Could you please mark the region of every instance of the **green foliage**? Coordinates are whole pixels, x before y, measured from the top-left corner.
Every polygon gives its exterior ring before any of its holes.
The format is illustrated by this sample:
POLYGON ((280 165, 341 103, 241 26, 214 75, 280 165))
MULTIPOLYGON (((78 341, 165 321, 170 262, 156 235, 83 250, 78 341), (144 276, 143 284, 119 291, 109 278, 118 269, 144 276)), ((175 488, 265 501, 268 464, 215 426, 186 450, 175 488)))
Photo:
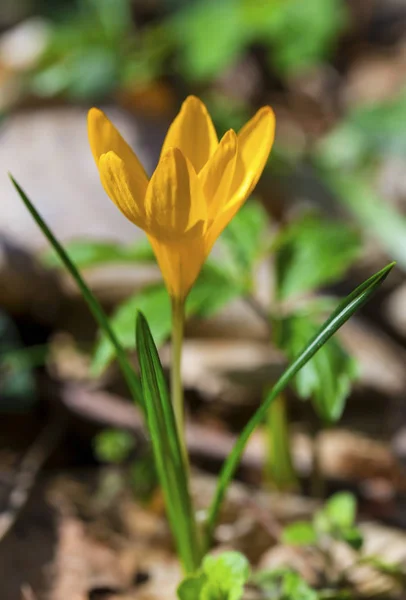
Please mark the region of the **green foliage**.
POLYGON ((206 80, 214 77, 238 60, 250 45, 262 42, 269 50, 270 60, 282 75, 316 64, 330 53, 339 34, 344 28, 346 21, 346 10, 342 0, 308 0, 305 4, 300 0, 275 0, 260 3, 247 0, 224 0, 220 2, 213 0, 200 0, 183 9, 170 19, 167 26, 169 34, 174 40, 179 40, 178 57, 182 73, 190 80, 206 80), (206 33, 209 28, 211 33, 211 42, 208 47, 206 33))
POLYGON ((324 165, 331 168, 340 169, 346 168, 352 170, 356 167, 360 167, 371 158, 391 154, 404 156, 406 152, 406 90, 403 90, 398 96, 382 103, 370 104, 353 109, 330 133, 319 142, 316 152, 318 159, 322 161, 324 165))
MULTIPOLYGON (((296 375, 294 381, 295 388, 299 397, 306 400, 310 399, 319 417, 326 423, 333 423, 339 420, 345 407, 345 401, 351 391, 351 385, 358 373, 356 361, 345 351, 337 339, 331 339, 323 347, 296 375)), ((316 320, 305 313, 296 313, 285 318, 276 323, 278 334, 279 347, 285 351, 289 359, 293 359, 306 342, 314 335, 319 326, 316 320)))
POLYGON ((42 364, 45 358, 46 348, 24 348, 15 325, 11 318, 4 312, 0 310, 0 391, 1 403, 0 408, 1 412, 23 412, 30 409, 36 401, 36 386, 32 369, 38 362, 42 364))
MULTIPOLYGON (((146 315, 158 347, 169 335, 171 328, 171 314, 170 301, 166 289, 162 283, 157 285, 149 286, 131 296, 118 306, 110 321, 112 329, 123 347, 127 349, 135 349, 134 331, 136 311, 141 311, 146 315)), ((106 335, 102 331, 95 349, 92 364, 92 371, 94 375, 100 375, 115 356, 114 348, 106 335)))
POLYGON ((340 492, 335 494, 328 500, 321 509, 315 512, 312 522, 304 521, 300 521, 290 524, 284 529, 283 536, 283 540, 286 544, 297 545, 312 545, 317 546, 323 544, 326 538, 332 538, 346 543, 355 550, 360 550, 363 544, 363 538, 361 532, 355 525, 356 509, 356 501, 353 495, 347 492, 340 492))
POLYGON ((334 48, 338 36, 343 30, 347 21, 347 12, 343 0, 309 0, 305 3, 300 0, 279 0, 257 3, 243 0, 244 14, 248 30, 252 31, 253 36, 267 43, 270 47, 270 60, 280 73, 287 74, 312 66, 328 56, 334 48))
POLYGON ((283 531, 282 541, 287 544, 296 545, 311 545, 317 543, 317 534, 315 529, 312 523, 305 521, 297 521, 285 527, 283 531))
POLYGON ((97 457, 99 460, 110 463, 123 463, 128 457, 135 445, 134 436, 125 431, 114 429, 106 429, 95 436, 93 440, 94 449, 97 457))
POLYGON ((251 289, 253 273, 257 261, 264 256, 266 249, 266 234, 268 219, 266 212, 259 202, 252 199, 244 205, 229 224, 222 234, 221 239, 221 247, 226 253, 226 262, 222 267, 230 272, 235 279, 241 282, 241 287, 251 289))
POLYGON ((312 291, 318 287, 331 283, 341 277, 353 263, 360 253, 360 242, 359 235, 352 229, 341 222, 336 222, 314 215, 307 215, 293 223, 283 231, 278 241, 276 256, 276 292, 279 300, 286 300, 294 296, 312 291))
MULTIPOLYGON (((144 288, 123 302, 115 311, 111 319, 111 327, 123 347, 130 350, 135 349, 135 340, 132 334, 134 323, 135 310, 139 310, 145 314, 151 328, 155 342, 159 347, 169 337, 171 330, 171 310, 169 297, 163 283, 144 288)), ((186 311, 187 316, 209 317, 223 307, 233 298, 240 294, 240 290, 236 283, 220 269, 211 263, 206 263, 187 300, 186 311)), ((106 335, 102 333, 96 346, 92 364, 92 371, 96 376, 102 372, 115 356, 114 349, 106 335)))
POLYGON ((311 588, 303 578, 295 571, 288 569, 277 569, 260 571, 253 576, 253 583, 263 592, 265 597, 274 600, 318 600, 319 596, 317 592, 311 588))
POLYGON ((206 556, 203 560, 201 569, 196 573, 184 579, 179 586, 177 592, 180 600, 239 600, 243 594, 244 586, 248 579, 250 574, 250 567, 246 558, 241 553, 229 551, 216 556, 206 556))
POLYGON ((373 189, 368 178, 368 174, 363 174, 342 173, 337 170, 321 168, 320 175, 335 196, 336 200, 345 206, 352 214, 368 235, 372 235, 379 241, 390 256, 397 260, 404 269, 406 268, 406 218, 381 198, 373 189))
POLYGON ((199 566, 201 559, 196 527, 188 481, 188 469, 183 456, 175 420, 172 404, 169 398, 164 375, 156 347, 146 320, 142 314, 138 313, 136 327, 137 349, 140 366, 142 387, 145 405, 147 423, 154 455, 157 472, 164 493, 166 510, 174 538, 176 542, 179 556, 187 573, 194 573, 199 566))
POLYGON ((134 400, 142 406, 143 402, 140 383, 138 378, 129 362, 125 352, 118 340, 101 305, 89 289, 75 264, 72 261, 62 245, 42 218, 28 197, 16 181, 10 174, 10 178, 21 200, 42 232, 77 285, 82 295, 99 326, 110 341, 114 348, 117 359, 132 396, 134 400))
POLYGON ((208 511, 206 526, 206 548, 210 545, 215 524, 228 486, 236 470, 249 438, 255 430, 263 421, 266 416, 270 406, 284 390, 298 372, 320 349, 343 324, 355 313, 357 309, 364 305, 386 278, 395 263, 391 263, 357 287, 354 291, 341 302, 336 309, 324 323, 313 338, 308 342, 303 349, 280 377, 264 401, 248 422, 240 434, 232 450, 228 456, 219 475, 214 497, 208 511))
MULTIPOLYGON (((71 241, 65 245, 65 249, 68 255, 78 268, 88 268, 100 266, 111 263, 115 264, 138 263, 148 263, 155 262, 155 258, 151 246, 146 239, 134 245, 128 246, 112 242, 108 242, 85 240, 80 239, 71 241)), ((48 267, 63 267, 63 264, 55 251, 51 249, 44 253, 42 259, 44 264, 48 267)))

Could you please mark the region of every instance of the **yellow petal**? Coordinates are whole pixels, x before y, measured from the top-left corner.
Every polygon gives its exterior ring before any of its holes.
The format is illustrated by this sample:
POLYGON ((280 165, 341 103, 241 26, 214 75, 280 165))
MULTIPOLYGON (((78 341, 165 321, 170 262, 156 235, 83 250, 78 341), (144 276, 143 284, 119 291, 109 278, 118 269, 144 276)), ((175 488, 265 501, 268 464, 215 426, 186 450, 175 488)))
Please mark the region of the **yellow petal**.
POLYGON ((222 138, 215 152, 198 175, 202 186, 208 208, 208 219, 214 219, 223 205, 228 201, 230 194, 230 188, 233 180, 236 161, 237 147, 237 136, 233 130, 229 130, 222 138))
POLYGON ((141 164, 136 155, 104 113, 100 109, 92 108, 88 114, 88 135, 92 153, 97 166, 102 155, 112 151, 123 160, 139 179, 144 178, 148 180, 147 176, 141 164))
POLYGON ((184 102, 179 113, 171 125, 166 136, 162 149, 161 156, 165 154, 168 149, 172 147, 176 147, 180 149, 184 155, 189 159, 198 174, 213 153, 218 145, 218 138, 210 116, 204 104, 197 98, 193 96, 189 96, 184 102))
POLYGON ((156 169, 151 179, 146 193, 145 204, 147 227, 149 233, 159 240, 178 240, 187 234, 192 235, 197 234, 196 225, 201 221, 205 222, 207 215, 207 210, 203 193, 199 180, 191 164, 178 148, 170 148, 160 160, 156 169))
POLYGON ((209 253, 215 241, 240 208, 252 191, 261 176, 273 144, 275 131, 275 117, 271 107, 263 107, 256 114, 242 129, 238 136, 238 146, 234 178, 232 184, 229 199, 208 230, 206 235, 207 253, 209 253))
POLYGON ((101 156, 99 162, 99 170, 101 181, 105 190, 111 199, 127 218, 141 228, 145 228, 145 219, 144 200, 147 188, 148 182, 139 172, 135 172, 119 157, 111 151, 101 156))
POLYGON ((152 246, 169 294, 173 298, 180 300, 184 300, 198 276, 206 257, 204 239, 202 235, 196 237, 187 239, 180 242, 166 243, 158 240, 152 236, 148 236, 150 242, 152 246))
POLYGON ((241 130, 238 135, 238 156, 234 182, 233 183, 233 193, 243 194, 247 197, 251 193, 258 181, 262 173, 270 153, 273 144, 275 132, 275 116, 273 110, 267 106, 260 109, 256 114, 241 130))

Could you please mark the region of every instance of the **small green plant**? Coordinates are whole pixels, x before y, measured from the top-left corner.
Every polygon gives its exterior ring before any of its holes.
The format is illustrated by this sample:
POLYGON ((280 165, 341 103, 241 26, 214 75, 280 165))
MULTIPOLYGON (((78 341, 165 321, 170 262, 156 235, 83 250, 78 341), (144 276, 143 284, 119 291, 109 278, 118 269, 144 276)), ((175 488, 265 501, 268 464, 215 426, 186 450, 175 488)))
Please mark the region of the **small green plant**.
MULTIPOLYGON (((136 342, 141 380, 128 359, 125 349, 101 306, 84 281, 78 268, 44 221, 21 187, 12 180, 22 201, 79 287, 94 316, 113 348, 124 377, 134 400, 142 409, 149 434, 159 480, 163 491, 168 519, 181 563, 186 573, 193 575, 201 568, 203 558, 213 544, 214 532, 224 498, 248 441, 254 431, 263 421, 271 406, 307 363, 320 351, 333 335, 370 297, 382 283, 394 265, 390 264, 364 282, 339 304, 329 317, 302 346, 290 364, 269 392, 263 402, 242 430, 219 475, 215 492, 202 526, 197 521, 190 492, 190 476, 189 463, 182 422, 182 389, 180 377, 180 340, 174 336, 176 361, 172 366, 172 399, 169 394, 155 343, 146 319, 139 310, 136 319, 136 342)), ((196 276, 203 263, 200 255, 191 257, 189 245, 194 239, 187 228, 180 245, 171 238, 162 224, 167 222, 167 228, 188 226, 186 210, 192 200, 184 195, 176 195, 185 183, 182 179, 186 171, 180 166, 185 165, 194 183, 193 191, 200 194, 196 174, 179 154, 171 150, 165 160, 178 160, 177 169, 167 169, 168 163, 162 162, 161 169, 164 184, 159 190, 165 202, 152 205, 156 211, 154 225, 159 238, 158 259, 172 299, 172 309, 176 306, 173 299, 184 300, 192 283, 183 276, 196 276), (176 177, 168 188, 166 178, 170 175, 176 177), (171 191, 178 202, 172 202, 171 191), (192 274, 187 270, 193 268, 192 274)), ((118 139, 125 156, 131 156, 128 148, 102 114, 96 111, 94 117, 96 126, 100 118, 102 123, 93 140, 94 148, 106 138, 101 135, 108 126, 113 142, 118 139)), ((218 227, 213 229, 214 240, 233 215, 226 209, 223 215, 220 200, 217 209, 218 227)), ((139 210, 145 228, 150 227, 151 217, 142 207, 133 205, 129 214, 137 220, 139 210)), ((122 170, 124 164, 112 151, 102 155, 100 160, 108 171, 110 159, 122 170)), ((129 188, 121 187, 112 188, 112 195, 120 206, 129 188)), ((127 176, 124 171, 120 177, 107 177, 105 185, 127 184, 127 176)), ((205 230, 199 221, 196 233, 199 244, 206 244, 205 230)), ((193 111, 195 106, 198 115, 205 114, 196 99, 190 99, 188 106, 193 111)), ((181 338, 181 329, 173 309, 173 332, 181 338)), ((259 112, 258 119, 272 119, 270 111, 259 112)), ((125 211, 135 200, 130 198, 130 204, 124 203, 125 211)), ((214 227, 213 221, 208 221, 207 227, 214 227)), ((252 159, 255 163, 257 154, 253 151, 252 159)), ((244 276, 244 290, 249 290, 244 276)), ((145 173, 138 182, 143 185, 145 173)), ((209 592, 213 584, 206 582, 209 592)), ((250 124, 249 132, 255 131, 250 124)), ((217 194, 215 185, 212 191, 217 194)), ((216 177, 220 175, 215 169, 216 177)))

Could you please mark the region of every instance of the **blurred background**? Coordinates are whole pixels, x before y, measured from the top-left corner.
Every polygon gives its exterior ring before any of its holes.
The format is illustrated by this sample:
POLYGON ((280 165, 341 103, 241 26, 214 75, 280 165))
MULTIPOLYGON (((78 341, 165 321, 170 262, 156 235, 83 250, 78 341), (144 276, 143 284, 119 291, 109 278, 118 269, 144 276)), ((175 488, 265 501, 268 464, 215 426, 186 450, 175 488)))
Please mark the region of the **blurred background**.
MULTIPOLYGON (((112 361, 113 351, 101 337, 74 283, 67 277, 6 176, 11 172, 84 273, 87 282, 109 312, 123 344, 132 351, 134 308, 145 310, 167 365, 168 307, 158 273, 141 232, 124 219, 104 194, 87 142, 86 115, 90 106, 102 107, 131 145, 150 174, 155 168, 166 131, 186 95, 196 94, 206 103, 220 136, 229 128, 239 129, 262 105, 271 104, 278 118, 275 147, 246 216, 235 227, 236 241, 224 240, 233 254, 237 244, 251 248, 260 231, 269 252, 286 251, 272 271, 264 249, 248 265, 250 294, 219 286, 222 274, 206 274, 188 321, 183 373, 189 404, 192 452, 196 466, 213 474, 229 451, 232 438, 261 400, 264 387, 275 379, 294 345, 270 344, 265 314, 272 309, 275 279, 282 281, 287 306, 290 287, 313 298, 344 295, 391 259, 399 264, 377 296, 341 334, 342 349, 358 364, 333 365, 344 382, 347 406, 340 423, 322 433, 322 471, 331 489, 346 487, 356 492, 367 515, 402 530, 405 526, 406 392, 406 8, 405 0, 81 0, 2 0, 0 7, 0 505, 0 559, 8 574, 3 600, 109 598, 106 592, 137 586, 150 571, 140 563, 140 550, 152 564, 162 564, 168 580, 178 577, 172 554, 150 549, 150 537, 161 539, 154 515, 162 513, 161 500, 142 510, 123 491, 123 471, 135 480, 136 493, 152 489, 154 477, 139 416, 112 361), (21 507, 13 512, 12 490, 23 488, 21 507), (69 565, 74 555, 82 558, 79 576, 69 565)), ((294 464, 306 491, 312 457, 310 438, 321 433, 317 418, 298 387, 289 397, 294 464)), ((259 436, 246 455, 239 477, 245 483, 258 485, 264 466, 264 447, 259 436)), ((243 534, 240 545, 246 552, 255 529, 243 534)))

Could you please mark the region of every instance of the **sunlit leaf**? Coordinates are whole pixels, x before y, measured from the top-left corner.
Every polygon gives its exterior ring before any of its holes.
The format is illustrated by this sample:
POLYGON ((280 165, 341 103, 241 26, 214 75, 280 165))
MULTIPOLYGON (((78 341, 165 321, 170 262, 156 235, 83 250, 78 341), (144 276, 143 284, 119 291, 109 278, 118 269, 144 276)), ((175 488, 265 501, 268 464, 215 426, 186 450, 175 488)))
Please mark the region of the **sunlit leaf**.
POLYGON ((276 279, 277 295, 280 300, 285 300, 293 296, 308 292, 337 280, 347 271, 359 254, 360 250, 360 239, 357 232, 343 223, 334 221, 314 215, 307 215, 292 223, 282 234, 276 254, 276 279))

